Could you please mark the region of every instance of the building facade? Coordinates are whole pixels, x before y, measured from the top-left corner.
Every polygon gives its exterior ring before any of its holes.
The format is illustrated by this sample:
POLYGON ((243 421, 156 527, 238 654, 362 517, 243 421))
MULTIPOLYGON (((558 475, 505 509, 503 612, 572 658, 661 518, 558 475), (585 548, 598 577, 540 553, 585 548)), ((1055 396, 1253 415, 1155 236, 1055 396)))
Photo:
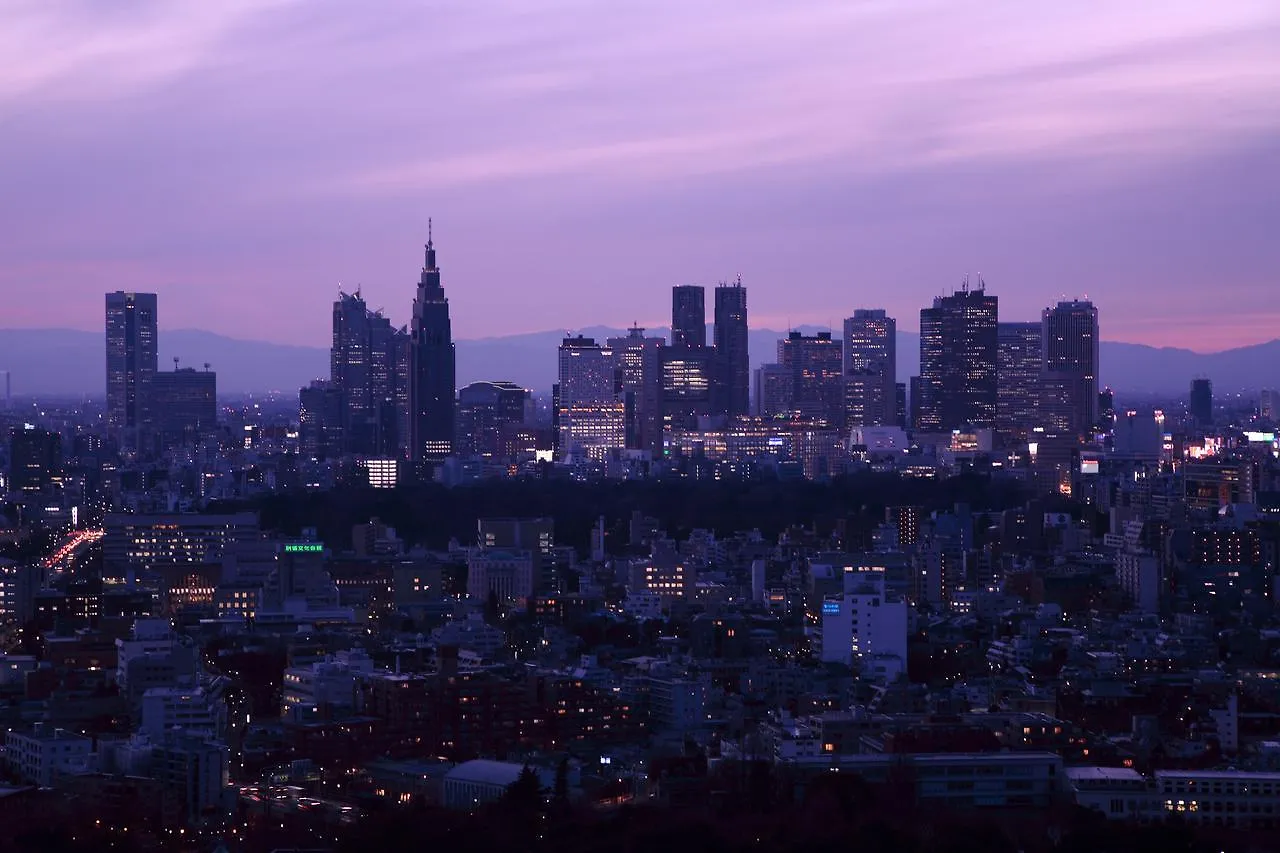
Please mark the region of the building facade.
POLYGON ((140 433, 148 429, 151 413, 149 397, 152 379, 158 369, 157 294, 118 291, 106 294, 105 307, 106 342, 107 420, 109 431, 120 440, 125 447, 137 448, 140 433))
POLYGON ((964 288, 950 296, 936 297, 933 306, 920 311, 920 396, 917 429, 924 432, 947 432, 965 427, 991 427, 995 424, 997 408, 998 297, 987 295, 980 281, 977 289, 964 288))
POLYGON ((844 321, 843 356, 842 367, 845 380, 845 417, 847 426, 883 426, 897 424, 896 321, 880 309, 870 310, 860 309, 844 321))
POLYGON ((421 473, 426 468, 440 463, 454 452, 456 373, 455 346, 452 337, 448 300, 443 289, 433 243, 429 235, 425 253, 425 260, 414 301, 410 340, 409 388, 410 428, 409 456, 421 473))

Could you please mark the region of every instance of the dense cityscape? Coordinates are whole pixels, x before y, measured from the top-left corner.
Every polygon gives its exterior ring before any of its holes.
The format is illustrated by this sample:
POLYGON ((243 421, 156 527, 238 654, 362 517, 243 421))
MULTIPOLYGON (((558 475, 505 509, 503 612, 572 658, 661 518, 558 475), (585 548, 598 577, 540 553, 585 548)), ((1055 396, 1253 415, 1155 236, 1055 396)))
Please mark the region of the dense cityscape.
POLYGON ((409 324, 400 326, 352 292, 333 302, 330 376, 300 389, 296 400, 221 401, 211 366, 159 369, 158 294, 116 291, 105 296, 106 396, 88 401, 22 399, 9 402, 0 594, 0 712, 5 730, 0 813, 26 827, 3 843, 17 849, 337 849, 465 838, 484 849, 593 849, 602 842, 735 849, 851 842, 874 849, 1266 849, 1280 823, 1280 623, 1276 611, 1280 527, 1275 390, 1222 404, 1208 379, 1188 376, 1188 396, 1138 408, 1099 386, 1099 313, 1089 300, 1056 301, 1036 321, 1007 322, 983 280, 969 281, 920 310, 920 375, 898 376, 897 320, 879 308, 854 308, 840 330, 782 337, 774 361, 750 370, 747 286, 739 279, 713 287, 711 336, 703 286, 672 287, 670 340, 640 328, 604 341, 568 333, 559 349, 556 387, 529 390, 501 377, 457 388, 449 308, 433 239, 428 239, 409 324))

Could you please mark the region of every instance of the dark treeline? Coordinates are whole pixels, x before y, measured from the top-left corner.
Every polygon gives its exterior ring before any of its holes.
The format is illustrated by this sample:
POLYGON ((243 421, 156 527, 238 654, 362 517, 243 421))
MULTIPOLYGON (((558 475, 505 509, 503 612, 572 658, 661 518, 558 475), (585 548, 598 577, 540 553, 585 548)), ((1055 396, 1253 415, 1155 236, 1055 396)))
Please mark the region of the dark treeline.
POLYGON ((604 516, 611 550, 628 542, 628 524, 634 510, 656 518, 664 530, 680 539, 696 528, 710 529, 722 537, 740 530, 759 529, 768 540, 793 527, 813 528, 823 536, 842 526, 846 531, 867 530, 883 519, 886 505, 917 505, 930 512, 967 502, 975 512, 1022 505, 1028 495, 1019 484, 972 473, 938 481, 865 473, 821 482, 790 480, 719 481, 713 480, 648 480, 581 483, 556 479, 496 480, 449 488, 430 483, 384 490, 353 486, 328 491, 273 494, 247 503, 224 503, 210 510, 257 509, 264 527, 295 536, 305 527, 315 527, 330 547, 349 548, 352 526, 376 518, 393 527, 407 543, 443 549, 452 537, 467 545, 474 540, 477 518, 511 516, 555 518, 557 543, 585 549, 598 518, 604 516))

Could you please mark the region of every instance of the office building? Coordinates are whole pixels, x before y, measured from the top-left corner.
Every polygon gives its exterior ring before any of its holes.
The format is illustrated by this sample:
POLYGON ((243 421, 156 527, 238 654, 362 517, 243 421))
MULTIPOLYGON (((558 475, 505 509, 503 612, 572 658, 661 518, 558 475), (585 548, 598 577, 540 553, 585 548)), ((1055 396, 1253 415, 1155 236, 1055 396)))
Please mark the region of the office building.
POLYGON ((748 321, 747 316, 747 292, 738 278, 733 284, 722 283, 715 288, 714 342, 717 367, 717 388, 715 393, 717 409, 730 416, 743 416, 749 413, 750 374, 748 321))
POLYGON ((104 575, 108 577, 125 577, 128 573, 171 567, 194 567, 221 562, 224 553, 235 546, 259 541, 261 537, 257 515, 253 513, 213 514, 154 514, 109 513, 106 517, 103 544, 104 575))
POLYGON ((703 286, 691 285, 680 285, 672 287, 672 347, 704 348, 706 344, 705 292, 703 286))
POLYGON ((822 602, 821 623, 821 659, 825 661, 860 666, 865 672, 877 667, 893 680, 906 671, 908 626, 908 608, 905 600, 888 596, 885 589, 885 575, 882 570, 846 571, 842 580, 843 590, 840 594, 826 596, 822 602))
POLYGON ((792 399, 792 377, 790 371, 777 363, 763 365, 754 371, 754 381, 753 404, 756 415, 765 418, 787 417, 791 415, 790 407, 792 399))
POLYGON ((614 354, 617 387, 624 403, 626 422, 626 448, 648 450, 656 456, 661 453, 663 421, 662 411, 663 391, 663 365, 666 342, 662 337, 646 337, 644 328, 632 327, 627 336, 608 339, 607 344, 614 354))
POLYGON ((1207 378, 1197 378, 1192 380, 1190 389, 1189 412, 1195 424, 1199 427, 1211 426, 1214 420, 1213 409, 1213 393, 1211 380, 1207 378))
POLYGON ((478 381, 459 389, 457 405, 457 448, 459 455, 501 456, 506 432, 504 428, 523 423, 529 398, 529 391, 509 381, 478 381))
POLYGON ((342 390, 330 382, 317 380, 299 391, 299 452, 304 458, 323 460, 341 456, 345 444, 343 436, 343 424, 346 419, 342 390))
POLYGON ((401 447, 399 401, 403 370, 400 360, 407 331, 393 329, 390 320, 377 311, 371 311, 358 291, 354 294, 341 293, 333 305, 330 380, 343 394, 343 451, 358 455, 394 456, 401 447))
POLYGON ((1093 430, 1099 421, 1098 404, 1099 336, 1098 311, 1090 301, 1061 301, 1055 307, 1045 309, 1042 315, 1042 340, 1045 378, 1042 394, 1042 412, 1046 428, 1065 434, 1084 434, 1093 430))
POLYGON ((153 430, 160 445, 165 448, 193 444, 205 435, 215 430, 217 424, 216 373, 208 369, 198 371, 193 368, 178 368, 171 371, 157 371, 152 378, 153 430))
POLYGON ((578 335, 563 340, 559 350, 559 376, 557 400, 557 441, 559 453, 567 455, 583 455, 599 460, 611 450, 625 447, 625 409, 616 392, 615 368, 612 350, 602 347, 593 339, 578 335))
POLYGON ((92 759, 93 739, 60 728, 49 730, 43 722, 36 722, 31 732, 8 731, 5 741, 4 757, 11 774, 20 780, 44 788, 52 788, 62 776, 87 770, 92 759))
POLYGON ((1041 375, 1043 370, 1042 323, 1028 322, 999 322, 998 329, 996 429, 1005 436, 1024 435, 1040 424, 1041 375))
POLYGON ((421 474, 428 467, 440 463, 454 451, 456 377, 455 346, 452 337, 448 301, 441 284, 441 276, 429 231, 424 263, 414 302, 411 330, 409 377, 410 438, 409 455, 421 474))
POLYGON ((991 427, 995 424, 997 407, 998 297, 986 295, 983 282, 971 291, 967 284, 951 296, 936 297, 932 307, 920 310, 920 386, 919 419, 915 426, 921 432, 947 432, 966 427, 991 427))
POLYGON ((883 310, 860 310, 844 321, 843 357, 842 366, 845 383, 845 418, 848 426, 886 426, 897 424, 896 321, 883 310))
POLYGON ((718 378, 716 352, 706 346, 705 290, 702 286, 683 285, 672 288, 672 342, 663 352, 662 382, 664 431, 668 429, 697 429, 699 418, 708 416, 716 412, 715 390, 718 378))
POLYGON ((827 331, 810 336, 794 331, 778 342, 778 364, 789 374, 790 398, 788 409, 802 417, 824 422, 830 426, 843 426, 845 410, 842 345, 827 331))
POLYGON ((714 390, 716 362, 714 350, 708 347, 673 346, 663 349, 662 380, 662 404, 664 429, 693 430, 698 428, 699 420, 716 413, 714 390))
POLYGON ((157 298, 154 293, 117 292, 106 294, 105 305, 107 390, 107 422, 109 431, 128 449, 138 449, 139 434, 146 431, 150 417, 149 393, 152 379, 157 370, 158 349, 157 320, 157 298))
POLYGON ((63 461, 61 434, 24 423, 21 427, 14 427, 10 435, 9 458, 9 487, 11 491, 37 492, 51 485, 61 476, 63 461))

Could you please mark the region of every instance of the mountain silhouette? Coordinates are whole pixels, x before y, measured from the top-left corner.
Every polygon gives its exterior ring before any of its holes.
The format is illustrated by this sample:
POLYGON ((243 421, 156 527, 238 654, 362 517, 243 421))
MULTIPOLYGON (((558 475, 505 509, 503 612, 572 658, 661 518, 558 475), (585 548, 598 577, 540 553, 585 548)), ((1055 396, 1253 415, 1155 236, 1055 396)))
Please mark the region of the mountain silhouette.
MULTIPOLYGON (((1101 381, 1119 391, 1185 394, 1193 377, 1210 377, 1218 394, 1280 386, 1280 339, 1208 354, 1177 348, 1160 348, 1110 341, 1101 343, 1101 381)), ((327 348, 243 340, 202 330, 183 329, 160 331, 160 369, 171 369, 173 356, 180 357, 180 366, 202 368, 206 362, 218 373, 219 394, 274 392, 292 394, 313 379, 326 377, 330 368, 327 348)), ((64 329, 0 329, 0 371, 10 371, 13 395, 104 396, 105 383, 105 349, 102 333, 64 329)), ((549 392, 557 370, 556 348, 566 333, 558 329, 540 332, 457 341, 458 385, 481 379, 508 379, 542 393, 549 392)), ((784 332, 753 328, 748 335, 753 368, 775 359, 777 342, 784 332)), ((900 382, 919 371, 919 339, 915 332, 898 332, 898 371, 900 382)), ((625 329, 597 326, 574 330, 599 341, 628 334, 625 329)), ((669 338, 669 329, 655 328, 645 334, 669 338)), ((803 325, 796 330, 809 334, 826 329, 803 325)))

